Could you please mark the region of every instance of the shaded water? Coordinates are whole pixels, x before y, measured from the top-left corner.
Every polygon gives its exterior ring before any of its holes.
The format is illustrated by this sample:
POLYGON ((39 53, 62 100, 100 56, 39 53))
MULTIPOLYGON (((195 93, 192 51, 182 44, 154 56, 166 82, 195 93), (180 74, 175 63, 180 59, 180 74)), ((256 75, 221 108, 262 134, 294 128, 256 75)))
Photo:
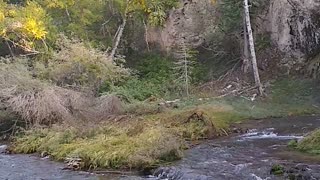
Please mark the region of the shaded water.
POLYGON ((288 150, 287 143, 292 139, 300 139, 306 133, 320 127, 320 117, 298 117, 296 118, 291 118, 260 120, 252 121, 238 126, 250 129, 246 134, 232 136, 214 140, 210 140, 187 151, 185 155, 185 158, 169 167, 163 167, 156 170, 154 176, 145 177, 119 176, 110 175, 98 176, 83 172, 73 172, 61 170, 64 165, 46 160, 42 160, 36 157, 21 155, 0 155, 0 179, 63 179, 147 179, 168 179, 195 180, 199 179, 208 180, 262 180, 266 179, 273 180, 284 179, 284 177, 270 175, 270 170, 273 164, 281 164, 289 168, 293 168, 302 169, 305 175, 301 179, 320 179, 320 165, 316 162, 320 162, 320 158, 316 157, 308 156, 288 150))

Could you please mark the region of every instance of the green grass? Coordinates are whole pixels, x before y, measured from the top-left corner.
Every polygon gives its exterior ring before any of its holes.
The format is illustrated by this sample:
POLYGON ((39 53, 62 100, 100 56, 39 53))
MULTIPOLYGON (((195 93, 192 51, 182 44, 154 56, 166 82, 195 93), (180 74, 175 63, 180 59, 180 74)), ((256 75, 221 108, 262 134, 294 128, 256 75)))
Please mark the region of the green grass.
POLYGON ((83 161, 82 168, 86 169, 91 168, 102 168, 125 169, 129 168, 140 169, 155 167, 181 158, 183 150, 188 146, 186 140, 198 140, 214 136, 220 136, 227 132, 228 124, 220 117, 231 118, 232 111, 220 107, 208 106, 197 107, 168 111, 161 113, 136 116, 128 116, 119 122, 113 123, 100 124, 92 129, 80 130, 76 128, 63 125, 42 129, 38 128, 32 129, 17 137, 14 143, 13 150, 17 153, 40 153, 44 151, 48 152, 55 160, 63 160, 68 157, 80 157, 83 161))
MULTIPOLYGON (((319 108, 316 107, 312 97, 316 96, 318 92, 313 83, 308 81, 292 79, 294 80, 281 80, 274 83, 268 97, 257 101, 252 102, 242 97, 233 97, 221 99, 213 99, 199 102, 196 98, 180 102, 179 109, 168 109, 163 112, 157 111, 157 106, 153 104, 141 103, 128 105, 126 108, 127 115, 116 121, 111 121, 102 122, 94 126, 84 125, 80 127, 69 126, 68 124, 56 125, 51 128, 34 128, 16 137, 12 149, 18 153, 40 153, 44 151, 48 152, 55 160, 63 160, 68 157, 78 157, 82 159, 82 168, 87 169, 103 168, 122 169, 142 169, 156 167, 180 159, 183 155, 183 150, 188 148, 188 141, 196 141, 208 138, 227 135, 229 133, 228 128, 232 123, 237 123, 249 119, 258 119, 272 117, 278 117, 310 114, 319 112, 319 108)), ((317 138, 304 140, 306 141, 319 142, 317 138)))
POLYGON ((320 155, 320 129, 316 130, 299 142, 289 142, 289 147, 290 147, 299 151, 304 152, 310 154, 316 155, 320 155))

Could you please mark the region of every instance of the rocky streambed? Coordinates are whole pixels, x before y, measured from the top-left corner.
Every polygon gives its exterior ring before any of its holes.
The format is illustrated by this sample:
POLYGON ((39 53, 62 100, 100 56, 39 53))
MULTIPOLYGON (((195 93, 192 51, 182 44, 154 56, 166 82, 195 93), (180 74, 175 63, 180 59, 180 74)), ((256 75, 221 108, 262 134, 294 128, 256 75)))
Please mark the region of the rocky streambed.
POLYGON ((249 130, 245 133, 213 140, 209 140, 189 150, 185 154, 185 158, 167 167, 162 167, 157 169, 151 174, 145 177, 131 176, 125 173, 119 175, 105 173, 104 175, 93 174, 86 172, 76 172, 63 170, 64 165, 44 159, 33 156, 21 155, 0 155, 0 179, 20 180, 29 179, 112 179, 152 179, 211 180, 278 180, 285 179, 308 180, 320 180, 320 157, 307 155, 291 151, 287 146, 288 142, 293 139, 299 140, 308 132, 320 127, 320 117, 298 117, 249 121, 238 126, 249 130))

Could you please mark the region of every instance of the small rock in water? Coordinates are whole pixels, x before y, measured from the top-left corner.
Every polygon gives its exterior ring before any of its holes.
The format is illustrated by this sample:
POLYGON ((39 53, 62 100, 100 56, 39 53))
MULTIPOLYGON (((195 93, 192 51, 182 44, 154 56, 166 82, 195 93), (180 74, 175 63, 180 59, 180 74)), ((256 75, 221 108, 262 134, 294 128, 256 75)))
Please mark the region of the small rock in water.
POLYGON ((40 158, 44 158, 48 156, 50 154, 46 151, 43 151, 40 156, 42 157, 40 158))
POLYGON ((80 170, 82 162, 82 160, 83 159, 79 158, 74 157, 76 158, 70 157, 72 158, 66 158, 65 164, 66 162, 67 164, 68 165, 64 168, 62 169, 66 170, 64 169, 75 170, 80 170))
POLYGON ((8 146, 6 145, 1 145, 0 148, 0 154, 6 153, 8 149, 8 146))

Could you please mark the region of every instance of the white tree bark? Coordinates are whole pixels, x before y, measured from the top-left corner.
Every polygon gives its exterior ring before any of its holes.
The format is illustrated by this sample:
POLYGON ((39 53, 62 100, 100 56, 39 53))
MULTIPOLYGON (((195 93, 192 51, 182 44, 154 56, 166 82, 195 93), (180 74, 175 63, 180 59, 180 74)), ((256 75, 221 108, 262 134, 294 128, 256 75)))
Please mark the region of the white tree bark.
POLYGON ((189 97, 189 78, 188 65, 188 61, 187 57, 188 59, 187 50, 185 43, 184 44, 184 67, 185 75, 184 73, 185 79, 185 88, 187 97, 189 97))
POLYGON ((117 50, 121 40, 123 33, 124 29, 126 25, 127 20, 125 16, 125 18, 123 20, 122 24, 120 26, 119 31, 116 36, 114 45, 112 50, 110 54, 110 58, 112 59, 113 62, 116 53, 116 49, 117 50))
POLYGON ((123 21, 119 28, 119 29, 116 34, 115 41, 114 45, 109 57, 114 61, 115 55, 121 40, 127 21, 128 15, 128 8, 130 0, 126 0, 126 5, 123 16, 123 21))
POLYGON ((249 46, 252 59, 253 72, 256 86, 258 87, 259 93, 261 95, 263 95, 263 91, 262 86, 260 79, 259 72, 258 70, 256 57, 255 50, 254 41, 251 24, 250 17, 249 9, 248 0, 244 0, 244 7, 246 22, 246 27, 248 34, 249 42, 249 46))
POLYGON ((148 27, 144 19, 143 22, 145 30, 145 40, 147 47, 148 52, 150 52, 149 40, 148 39, 148 27))
POLYGON ((242 69, 244 73, 248 73, 248 70, 250 66, 249 63, 250 56, 249 58, 250 53, 249 55, 248 35, 246 24, 245 12, 244 14, 243 12, 243 29, 244 33, 243 34, 244 38, 243 45, 243 60, 242 69))

